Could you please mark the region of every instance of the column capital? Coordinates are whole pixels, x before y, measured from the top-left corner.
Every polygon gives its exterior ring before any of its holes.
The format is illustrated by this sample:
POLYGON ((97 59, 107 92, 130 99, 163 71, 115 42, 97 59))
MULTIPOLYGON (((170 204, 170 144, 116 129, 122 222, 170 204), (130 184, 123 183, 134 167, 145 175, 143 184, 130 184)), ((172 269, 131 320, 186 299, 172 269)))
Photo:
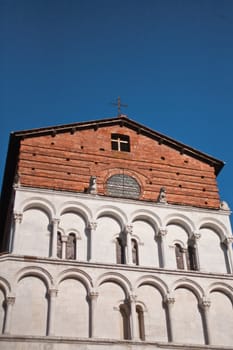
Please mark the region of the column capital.
POLYGON ((233 243, 233 236, 229 236, 231 237, 226 237, 223 239, 223 243, 224 243, 229 246, 230 245, 232 245, 233 243))
POLYGON ((158 236, 163 237, 165 237, 167 235, 168 231, 166 227, 160 227, 159 229, 158 236))
POLYGON ((125 230, 126 234, 131 234, 132 236, 133 230, 133 225, 132 224, 128 224, 125 226, 125 230))
POLYGON ((61 236, 61 241, 63 242, 67 242, 68 241, 68 237, 64 235, 61 236))
POLYGON ((22 222, 23 214, 20 212, 14 212, 13 216, 14 214, 14 218, 15 222, 20 223, 22 222))
POLYGON ((201 237, 201 233, 197 230, 194 230, 192 233, 192 237, 191 238, 196 241, 197 239, 198 241, 201 237))
POLYGON ((99 294, 97 291, 90 291, 88 295, 89 299, 92 300, 96 300, 98 298, 99 294))
POLYGON ((88 229, 90 230, 94 230, 95 231, 97 227, 97 222, 95 221, 90 221, 88 224, 88 229))
POLYGON ((205 297, 203 297, 201 301, 200 306, 205 310, 209 310, 210 306, 211 306, 211 300, 209 298, 205 297))
POLYGON ((175 297, 171 296, 173 295, 168 294, 165 299, 165 303, 168 305, 172 305, 170 306, 174 305, 175 301, 175 297))
POLYGON ((137 299, 137 295, 133 294, 130 294, 129 297, 129 302, 134 303, 136 303, 137 299))
POLYGON ((7 298, 6 296, 6 303, 7 307, 9 305, 14 305, 15 301, 16 298, 12 296, 8 296, 7 298))
POLYGON ((52 222, 53 225, 59 225, 60 221, 60 219, 58 218, 52 218, 51 222, 52 222))
POLYGON ((57 297, 58 291, 58 290, 54 288, 51 288, 50 290, 49 288, 48 295, 51 297, 49 298, 53 297, 57 297))

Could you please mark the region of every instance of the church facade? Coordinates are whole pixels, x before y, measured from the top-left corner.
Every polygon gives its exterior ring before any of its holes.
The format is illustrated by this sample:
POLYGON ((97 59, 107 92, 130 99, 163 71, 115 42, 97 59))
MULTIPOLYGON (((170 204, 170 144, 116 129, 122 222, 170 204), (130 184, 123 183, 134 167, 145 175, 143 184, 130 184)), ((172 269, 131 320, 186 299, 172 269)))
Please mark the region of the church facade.
POLYGON ((77 349, 93 350, 108 349, 111 345, 115 350, 184 349, 233 349, 233 272, 232 233, 229 217, 231 212, 226 203, 220 200, 216 178, 223 166, 223 162, 146 127, 120 114, 119 117, 45 128, 21 131, 11 134, 2 190, 0 220, 1 247, 0 264, 0 349, 70 350, 77 349))

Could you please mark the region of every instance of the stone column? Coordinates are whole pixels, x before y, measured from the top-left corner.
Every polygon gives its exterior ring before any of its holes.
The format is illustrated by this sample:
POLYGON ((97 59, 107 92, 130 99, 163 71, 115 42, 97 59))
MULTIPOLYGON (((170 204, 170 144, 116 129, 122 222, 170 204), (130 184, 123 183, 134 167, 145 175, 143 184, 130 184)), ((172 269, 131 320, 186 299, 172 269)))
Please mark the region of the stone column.
POLYGON ((90 262, 94 261, 94 241, 93 236, 95 229, 96 231, 97 226, 97 222, 93 221, 88 223, 89 237, 88 245, 89 249, 88 255, 88 259, 90 262))
POLYGON ((131 339, 134 340, 139 340, 138 327, 138 323, 136 311, 136 302, 137 296, 133 294, 131 294, 130 296, 129 294, 130 312, 130 321, 131 339))
POLYGON ((14 214, 14 228, 11 239, 10 246, 10 251, 14 253, 15 251, 15 247, 17 251, 17 244, 18 236, 20 233, 20 225, 22 221, 23 215, 22 213, 16 212, 14 214))
POLYGON ((205 336, 205 340, 207 345, 211 345, 212 344, 211 337, 211 332, 209 318, 209 311, 211 304, 211 303, 210 299, 206 298, 203 298, 200 305, 202 307, 203 311, 203 318, 204 326, 205 336))
POLYGON ((162 267, 165 268, 166 268, 166 241, 167 229, 163 227, 162 227, 159 229, 158 236, 160 239, 161 256, 162 260, 162 267))
POLYGON ((68 237, 63 235, 61 236, 62 244, 62 259, 66 259, 66 246, 68 238, 68 237))
POLYGON ((51 256, 52 258, 56 258, 57 256, 57 237, 58 227, 60 220, 56 218, 53 218, 52 221, 52 237, 51 252, 51 256))
POLYGON ((47 331, 47 335, 49 336, 53 336, 54 334, 54 325, 55 315, 56 305, 57 289, 50 289, 48 294, 49 296, 48 316, 47 331))
POLYGON ((233 272, 233 253, 232 249, 233 237, 227 237, 224 242, 226 244, 227 248, 227 252, 229 265, 231 275, 233 272))
POLYGON ((12 309, 15 302, 15 297, 10 296, 8 297, 7 297, 5 301, 6 303, 6 307, 5 320, 3 332, 5 334, 10 334, 11 332, 11 325, 12 309))
POLYGON ((126 263, 130 265, 134 264, 133 263, 132 258, 132 251, 131 238, 133 231, 133 226, 131 225, 126 225, 125 229, 126 239, 127 256, 126 263))
POLYGON ((167 295, 165 302, 167 306, 168 318, 168 328, 169 342, 175 342, 174 325, 173 308, 175 302, 175 298, 170 295, 167 295))
POLYGON ((90 327, 89 331, 89 335, 91 338, 95 338, 96 336, 96 328, 95 328, 97 320, 96 319, 96 308, 97 300, 99 293, 94 291, 92 291, 89 293, 90 311, 89 313, 90 317, 90 321, 89 323, 90 327))
POLYGON ((191 238, 193 241, 194 242, 193 245, 195 249, 195 254, 197 269, 199 271, 201 271, 200 257, 199 254, 199 241, 201 237, 201 235, 198 231, 194 231, 192 236, 191 238))

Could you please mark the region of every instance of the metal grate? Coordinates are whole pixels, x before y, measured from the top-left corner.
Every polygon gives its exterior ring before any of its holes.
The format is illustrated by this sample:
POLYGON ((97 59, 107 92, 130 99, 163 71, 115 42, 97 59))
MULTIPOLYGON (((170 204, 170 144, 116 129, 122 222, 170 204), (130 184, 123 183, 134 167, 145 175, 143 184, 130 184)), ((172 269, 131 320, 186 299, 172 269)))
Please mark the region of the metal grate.
POLYGON ((140 194, 140 187, 138 183, 133 177, 123 174, 118 174, 111 176, 107 181, 107 189, 108 195, 118 197, 131 198, 135 198, 135 199, 139 198, 140 194))

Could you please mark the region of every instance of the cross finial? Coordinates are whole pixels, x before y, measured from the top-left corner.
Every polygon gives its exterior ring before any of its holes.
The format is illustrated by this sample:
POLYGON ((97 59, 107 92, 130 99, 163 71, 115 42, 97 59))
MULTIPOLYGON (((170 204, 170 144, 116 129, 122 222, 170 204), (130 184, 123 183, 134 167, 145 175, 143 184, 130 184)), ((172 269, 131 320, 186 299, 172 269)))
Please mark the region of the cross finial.
POLYGON ((118 112, 118 116, 122 115, 121 114, 121 107, 128 107, 128 105, 127 104, 123 104, 122 105, 120 96, 118 96, 117 101, 116 103, 111 103, 116 106, 117 106, 118 112))

